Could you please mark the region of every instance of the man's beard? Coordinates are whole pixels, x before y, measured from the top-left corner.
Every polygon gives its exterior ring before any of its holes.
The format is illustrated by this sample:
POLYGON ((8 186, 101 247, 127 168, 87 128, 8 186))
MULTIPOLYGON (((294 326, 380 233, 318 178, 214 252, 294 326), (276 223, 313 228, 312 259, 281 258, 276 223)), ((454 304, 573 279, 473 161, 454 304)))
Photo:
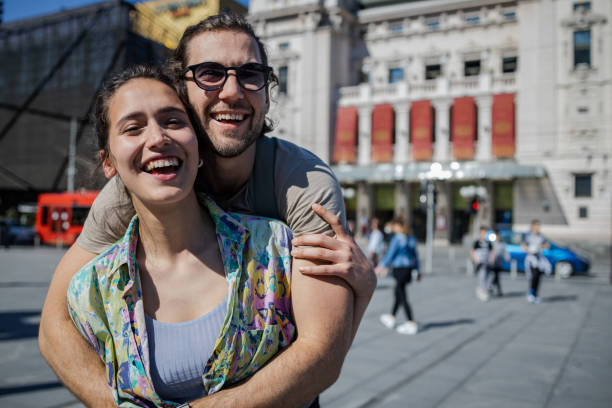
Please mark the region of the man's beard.
MULTIPOLYGON (((230 137, 227 138, 233 142, 228 144, 224 144, 220 141, 228 137, 222 137, 218 139, 212 136, 214 132, 203 129, 212 152, 219 157, 226 158, 233 158, 238 156, 245 152, 258 138, 262 133, 265 122, 265 114, 260 114, 259 118, 251 117, 251 125, 246 133, 240 137, 234 137, 230 132, 230 137)), ((211 121, 215 120, 210 117, 210 112, 211 108, 209 108, 205 115, 211 121)), ((238 106, 233 108, 239 108, 238 106)))
POLYGON ((245 152, 257 139, 261 134, 262 128, 260 125, 257 129, 251 129, 242 139, 231 139, 237 143, 226 144, 222 145, 216 140, 208 136, 210 146, 212 149, 214 154, 223 158, 233 158, 238 156, 245 152))

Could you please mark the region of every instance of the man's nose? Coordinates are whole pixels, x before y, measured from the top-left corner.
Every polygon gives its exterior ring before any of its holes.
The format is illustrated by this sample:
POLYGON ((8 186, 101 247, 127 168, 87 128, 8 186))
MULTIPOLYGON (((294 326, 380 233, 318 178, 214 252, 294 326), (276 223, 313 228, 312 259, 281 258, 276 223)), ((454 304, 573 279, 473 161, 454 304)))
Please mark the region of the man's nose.
POLYGON ((238 81, 236 71, 232 72, 228 72, 228 76, 219 94, 219 99, 231 100, 235 100, 239 99, 243 97, 243 91, 238 81))

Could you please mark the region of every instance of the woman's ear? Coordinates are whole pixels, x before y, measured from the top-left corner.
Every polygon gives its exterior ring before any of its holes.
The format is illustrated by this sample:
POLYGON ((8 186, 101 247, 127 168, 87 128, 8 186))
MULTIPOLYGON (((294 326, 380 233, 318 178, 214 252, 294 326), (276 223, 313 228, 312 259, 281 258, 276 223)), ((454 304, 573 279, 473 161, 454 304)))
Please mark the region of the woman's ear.
POLYGON ((102 166, 104 173, 105 177, 109 179, 113 177, 117 174, 117 172, 113 164, 109 154, 103 150, 102 149, 99 153, 100 158, 102 162, 102 166))

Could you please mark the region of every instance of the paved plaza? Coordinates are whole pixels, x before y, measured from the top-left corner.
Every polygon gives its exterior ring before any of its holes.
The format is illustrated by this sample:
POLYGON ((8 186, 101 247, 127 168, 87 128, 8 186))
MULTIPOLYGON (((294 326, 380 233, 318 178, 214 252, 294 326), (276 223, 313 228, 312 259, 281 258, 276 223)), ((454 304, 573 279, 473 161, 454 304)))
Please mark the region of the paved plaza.
MULTIPOLYGON (((378 321, 379 315, 388 312, 392 299, 393 281, 387 277, 381 279, 344 366, 340 379, 321 396, 321 406, 342 408, 359 407, 471 407, 561 407, 599 408, 612 406, 612 388, 609 384, 612 372, 612 287, 609 283, 610 259, 604 256, 595 260, 591 275, 564 280, 544 279, 541 290, 543 304, 530 305, 523 298, 527 283, 521 274, 515 279, 504 273, 502 284, 506 296, 481 303, 474 297, 475 279, 465 271, 467 251, 457 247, 451 257, 447 247, 437 247, 434 254, 434 272, 410 286, 409 293, 415 316, 423 330, 415 336, 406 336, 385 328, 378 321)), ((52 248, 12 248, 8 250, 0 249, 0 407, 83 407, 60 383, 39 354, 36 338, 41 307, 53 270, 63 251, 52 248)))

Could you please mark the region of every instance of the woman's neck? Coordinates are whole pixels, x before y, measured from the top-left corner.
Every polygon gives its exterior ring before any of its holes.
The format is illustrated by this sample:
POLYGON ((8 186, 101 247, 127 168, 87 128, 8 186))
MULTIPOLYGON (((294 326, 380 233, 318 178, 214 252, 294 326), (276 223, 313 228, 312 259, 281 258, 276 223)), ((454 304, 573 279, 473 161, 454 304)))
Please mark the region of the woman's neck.
POLYGON ((146 254, 147 258, 153 258, 170 260, 185 251, 197 254, 203 247, 202 237, 206 236, 207 231, 215 228, 213 223, 205 209, 201 208, 193 190, 187 197, 180 202, 165 206, 148 205, 141 202, 134 202, 134 206, 139 219, 139 245, 146 254))

